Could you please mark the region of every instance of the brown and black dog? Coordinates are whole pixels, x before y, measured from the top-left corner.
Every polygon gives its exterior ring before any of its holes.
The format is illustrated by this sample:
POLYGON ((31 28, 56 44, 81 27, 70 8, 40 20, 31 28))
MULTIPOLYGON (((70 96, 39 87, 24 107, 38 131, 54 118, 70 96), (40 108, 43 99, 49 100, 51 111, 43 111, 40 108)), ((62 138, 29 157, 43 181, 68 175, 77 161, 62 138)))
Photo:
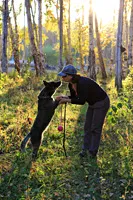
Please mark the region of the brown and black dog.
POLYGON ((25 137, 21 143, 21 151, 23 152, 25 151, 25 147, 29 139, 31 139, 32 146, 33 148, 32 157, 34 160, 37 156, 38 151, 41 144, 42 134, 49 124, 54 114, 55 110, 58 105, 59 102, 53 99, 52 96, 55 92, 57 88, 61 85, 61 81, 54 82, 54 81, 49 82, 45 81, 43 81, 45 87, 42 89, 38 97, 38 112, 36 118, 30 131, 25 137))

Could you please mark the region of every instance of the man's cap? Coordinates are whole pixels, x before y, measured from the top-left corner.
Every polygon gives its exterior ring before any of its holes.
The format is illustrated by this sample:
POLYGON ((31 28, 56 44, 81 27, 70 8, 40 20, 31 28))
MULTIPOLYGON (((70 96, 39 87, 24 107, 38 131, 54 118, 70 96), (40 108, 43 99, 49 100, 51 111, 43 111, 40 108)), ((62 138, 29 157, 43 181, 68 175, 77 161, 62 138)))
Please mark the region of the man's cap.
POLYGON ((69 65, 65 66, 62 70, 62 71, 59 72, 58 75, 59 76, 73 75, 77 74, 77 71, 73 65, 69 65))

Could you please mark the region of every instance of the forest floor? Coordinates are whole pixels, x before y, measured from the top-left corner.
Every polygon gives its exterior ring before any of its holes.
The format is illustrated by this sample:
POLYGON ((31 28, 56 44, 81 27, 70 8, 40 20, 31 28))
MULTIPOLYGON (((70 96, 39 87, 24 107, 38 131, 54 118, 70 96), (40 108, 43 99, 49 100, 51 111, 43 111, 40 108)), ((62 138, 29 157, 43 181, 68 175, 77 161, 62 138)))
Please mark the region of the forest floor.
MULTIPOLYGON (((131 92, 129 88, 125 91, 125 95, 118 96, 114 88, 114 81, 110 80, 107 82, 99 82, 109 94, 111 101, 111 106, 106 118, 103 130, 99 151, 97 158, 93 159, 88 156, 81 159, 78 154, 81 150, 83 139, 83 129, 87 104, 83 106, 73 105, 67 105, 66 118, 66 139, 65 144, 68 157, 66 159, 63 148, 63 132, 59 132, 57 128, 60 122, 61 110, 61 106, 58 107, 48 129, 44 132, 43 141, 39 151, 38 159, 32 162, 31 155, 31 145, 29 141, 25 153, 20 153, 20 144, 23 138, 30 129, 36 115, 37 107, 37 96, 42 86, 42 81, 29 74, 23 77, 11 75, 11 76, 1 75, 0 85, 2 89, 0 95, 1 110, 0 121, 0 199, 5 200, 80 200, 129 200, 133 199, 133 126, 133 101, 131 92), (28 121, 29 117, 31 120, 31 125, 28 121)), ((61 88, 57 91, 57 95, 61 93, 67 94, 68 92, 64 83, 61 88)), ((47 75, 47 79, 55 79, 55 75, 47 75)), ((132 81, 127 80, 128 88, 132 81)))

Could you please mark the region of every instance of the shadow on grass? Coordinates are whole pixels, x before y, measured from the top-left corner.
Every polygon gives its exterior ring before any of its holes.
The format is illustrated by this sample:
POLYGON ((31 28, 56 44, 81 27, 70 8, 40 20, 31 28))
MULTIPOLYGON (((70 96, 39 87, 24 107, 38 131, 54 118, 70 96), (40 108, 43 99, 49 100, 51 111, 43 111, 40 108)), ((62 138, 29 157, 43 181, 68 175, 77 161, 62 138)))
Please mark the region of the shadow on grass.
POLYGON ((76 124, 74 133, 72 133, 69 139, 69 144, 68 153, 70 156, 72 161, 71 165, 72 169, 71 174, 72 186, 75 191, 72 199, 83 199, 90 200, 94 199, 99 200, 103 199, 108 200, 113 199, 113 200, 125 198, 126 199, 132 199, 133 180, 131 156, 131 152, 128 151, 128 148, 125 149, 127 152, 121 149, 122 146, 115 141, 114 138, 106 138, 106 142, 101 140, 101 142, 97 159, 92 159, 87 157, 80 159, 78 154, 81 150, 82 145, 83 141, 83 130, 85 118, 85 112, 87 108, 87 104, 81 107, 78 119, 76 124), (126 154, 124 155, 121 154, 126 154))
POLYGON ((74 131, 71 135, 69 140, 68 155, 70 155, 72 163, 71 164, 72 171, 71 172, 71 177, 72 187, 74 191, 72 195, 72 199, 76 200, 77 199, 82 199, 86 200, 91 199, 101 200, 101 194, 100 175, 100 171, 98 162, 97 158, 91 158, 88 154, 85 158, 80 158, 79 153, 81 151, 83 142, 83 130, 85 118, 85 114, 88 106, 86 103, 85 105, 81 107, 77 121, 76 125, 75 126, 74 131))
MULTIPOLYGON (((123 166, 119 154, 115 154, 114 150, 111 145, 109 146, 107 142, 101 143, 100 147, 100 151, 97 159, 90 159, 89 157, 80 159, 78 154, 81 150, 83 139, 83 129, 85 118, 86 104, 80 108, 79 116, 77 120, 73 131, 69 128, 69 124, 67 124, 66 131, 66 148, 68 156, 68 159, 65 158, 62 146, 62 134, 57 134, 55 130, 56 120, 50 125, 52 130, 44 134, 44 140, 42 145, 39 151, 39 158, 36 163, 31 162, 29 153, 23 154, 17 152, 13 155, 8 157, 7 154, 2 154, 0 158, 2 164, 0 165, 3 169, 5 166, 5 170, 1 169, 0 192, 0 198, 6 200, 6 199, 15 200, 31 199, 40 200, 46 199, 51 200, 99 200, 103 199, 108 200, 112 199, 113 200, 120 199, 129 189, 128 184, 130 187, 130 191, 132 190, 130 182, 131 182, 131 179, 126 179, 126 176, 121 175, 118 167, 123 166), (124 192, 121 191, 124 187, 124 192)), ((15 144, 13 139, 12 139, 15 149, 19 139, 15 144)), ((125 159, 125 165, 127 163, 125 159)))
POLYGON ((0 192, 0 199, 12 199, 10 200, 19 199, 25 199, 27 190, 28 190, 28 186, 30 177, 29 175, 32 164, 30 159, 29 161, 29 157, 25 157, 21 154, 18 152, 14 154, 16 155, 6 154, 1 156, 0 158, 2 165, 1 163, 1 167, 4 169, 2 170, 1 171, 0 192))

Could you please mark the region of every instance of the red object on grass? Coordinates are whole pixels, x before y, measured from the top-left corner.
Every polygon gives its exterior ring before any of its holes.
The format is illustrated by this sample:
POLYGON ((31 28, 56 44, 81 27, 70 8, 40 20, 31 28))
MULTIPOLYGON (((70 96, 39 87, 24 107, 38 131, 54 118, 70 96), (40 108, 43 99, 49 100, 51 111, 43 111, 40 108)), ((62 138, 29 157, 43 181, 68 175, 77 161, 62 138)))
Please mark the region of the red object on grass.
POLYGON ((60 124, 58 127, 58 131, 63 131, 63 128, 60 124))

